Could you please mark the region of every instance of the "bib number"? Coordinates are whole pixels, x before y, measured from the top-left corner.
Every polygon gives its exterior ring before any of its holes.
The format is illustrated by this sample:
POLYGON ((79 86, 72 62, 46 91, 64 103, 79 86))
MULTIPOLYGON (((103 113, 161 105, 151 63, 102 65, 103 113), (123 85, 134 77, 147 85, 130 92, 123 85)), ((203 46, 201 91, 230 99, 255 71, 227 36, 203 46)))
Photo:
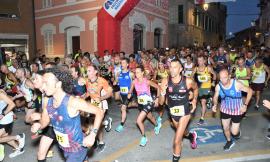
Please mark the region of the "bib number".
POLYGON ((69 147, 70 147, 69 139, 67 134, 62 133, 55 130, 54 130, 56 137, 56 138, 58 142, 61 146, 66 148, 69 147))
POLYGON ((184 116, 185 114, 184 107, 182 104, 181 106, 177 106, 170 108, 170 114, 174 116, 184 116))
POLYGON ((96 102, 95 100, 91 99, 91 103, 95 106, 100 107, 98 108, 102 108, 102 103, 100 102, 96 102))
POLYGON ((208 80, 208 76, 202 75, 203 76, 198 76, 198 80, 201 82, 207 82, 208 80))
POLYGON ((143 104, 144 106, 145 102, 145 99, 144 98, 139 96, 138 98, 138 102, 139 104, 143 104))
POLYGON ((123 94, 128 94, 128 87, 120 87, 120 92, 123 94))

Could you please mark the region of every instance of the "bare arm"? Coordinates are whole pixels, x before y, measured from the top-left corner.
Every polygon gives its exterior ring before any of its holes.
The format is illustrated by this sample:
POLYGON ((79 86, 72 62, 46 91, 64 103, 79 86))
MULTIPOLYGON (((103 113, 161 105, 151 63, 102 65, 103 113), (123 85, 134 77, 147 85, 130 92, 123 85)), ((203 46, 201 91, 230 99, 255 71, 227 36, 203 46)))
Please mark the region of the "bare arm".
POLYGON ((264 68, 268 75, 267 74, 266 84, 267 84, 270 78, 270 71, 268 66, 264 65, 264 68))
POLYGON ((104 113, 100 108, 93 105, 80 98, 71 97, 69 103, 69 111, 71 114, 69 115, 73 116, 77 114, 79 112, 86 112, 95 115, 94 129, 98 129, 103 119, 104 115, 104 113), (75 111, 70 111, 70 110, 74 110, 75 111))
POLYGON ((247 93, 247 96, 244 104, 247 106, 249 103, 252 96, 253 91, 252 90, 250 87, 244 86, 241 82, 237 81, 236 82, 236 88, 239 90, 247 93))
POLYGON ((210 72, 213 76, 213 81, 216 81, 217 76, 215 72, 211 66, 208 66, 209 73, 210 72))
POLYGON ((6 110, 3 112, 2 113, 3 116, 7 114, 12 111, 15 107, 15 104, 11 98, 7 96, 7 94, 3 91, 1 91, 0 94, 0 99, 7 103, 8 106, 6 110))
POLYGON ((163 80, 162 78, 160 89, 161 92, 159 93, 161 94, 159 98, 159 104, 162 105, 165 103, 165 98, 166 92, 168 85, 168 80, 169 79, 165 78, 163 80))
POLYGON ((157 97, 161 96, 160 95, 160 89, 159 85, 154 82, 150 80, 148 82, 150 86, 155 88, 157 91, 157 97))

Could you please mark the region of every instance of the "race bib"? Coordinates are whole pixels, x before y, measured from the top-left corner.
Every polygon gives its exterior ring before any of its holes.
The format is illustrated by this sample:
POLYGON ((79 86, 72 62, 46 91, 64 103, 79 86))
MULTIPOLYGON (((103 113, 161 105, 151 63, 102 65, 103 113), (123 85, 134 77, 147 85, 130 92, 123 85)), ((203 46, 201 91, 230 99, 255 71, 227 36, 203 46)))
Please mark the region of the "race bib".
POLYGON ((100 102, 96 102, 95 100, 91 99, 91 104, 93 104, 93 105, 98 107, 101 108, 102 108, 102 103, 100 102))
POLYGON ((199 75, 198 77, 198 81, 201 82, 207 82, 208 80, 208 76, 204 75, 199 75))
POLYGON ((62 133, 55 130, 54 130, 56 137, 56 139, 61 146, 66 148, 69 147, 70 147, 69 139, 67 134, 62 133))
POLYGON ((144 98, 139 96, 138 98, 138 102, 139 104, 143 104, 144 106, 145 102, 145 99, 144 98))
POLYGON ((171 108, 170 109, 170 114, 174 116, 184 116, 185 114, 184 106, 182 105, 180 106, 175 106, 171 108))
POLYGON ((138 98, 138 103, 144 105, 145 105, 149 102, 152 102, 152 97, 145 94, 143 95, 139 95, 138 98))
POLYGON ((123 94, 128 94, 128 87, 120 87, 120 92, 123 94))

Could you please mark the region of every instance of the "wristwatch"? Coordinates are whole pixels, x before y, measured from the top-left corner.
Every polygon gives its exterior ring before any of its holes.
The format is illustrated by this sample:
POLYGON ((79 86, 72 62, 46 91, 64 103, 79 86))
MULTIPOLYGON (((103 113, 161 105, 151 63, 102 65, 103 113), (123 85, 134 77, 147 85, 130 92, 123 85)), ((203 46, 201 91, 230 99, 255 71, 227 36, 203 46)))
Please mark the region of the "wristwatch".
POLYGON ((98 129, 92 129, 92 132, 96 134, 98 133, 98 129))

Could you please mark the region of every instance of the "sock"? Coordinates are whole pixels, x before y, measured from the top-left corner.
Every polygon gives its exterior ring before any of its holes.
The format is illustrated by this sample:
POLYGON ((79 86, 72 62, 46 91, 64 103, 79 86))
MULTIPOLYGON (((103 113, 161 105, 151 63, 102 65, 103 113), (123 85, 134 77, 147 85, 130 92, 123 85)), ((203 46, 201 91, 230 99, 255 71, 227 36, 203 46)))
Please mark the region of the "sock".
POLYGON ((124 126, 124 122, 119 123, 123 126, 124 126))
POLYGON ((42 160, 38 160, 38 162, 46 162, 46 159, 42 160))
POLYGON ((180 155, 174 155, 173 153, 173 157, 172 162, 179 162, 180 158, 180 155))
POLYGON ((146 137, 146 135, 144 134, 141 136, 146 137))

